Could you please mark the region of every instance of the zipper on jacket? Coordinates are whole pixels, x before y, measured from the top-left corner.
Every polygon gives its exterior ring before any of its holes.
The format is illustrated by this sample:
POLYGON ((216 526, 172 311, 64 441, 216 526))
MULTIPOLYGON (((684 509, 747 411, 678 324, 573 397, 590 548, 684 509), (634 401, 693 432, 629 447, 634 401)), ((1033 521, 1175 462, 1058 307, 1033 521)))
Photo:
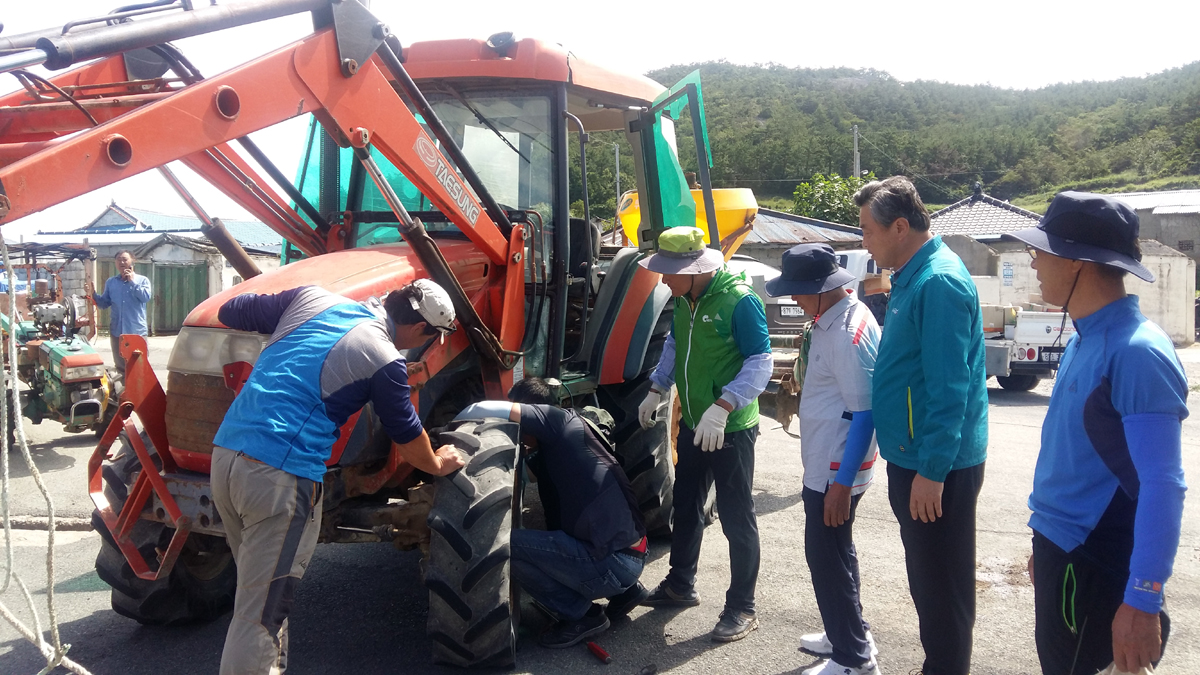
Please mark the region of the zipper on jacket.
POLYGON ((907 387, 908 427, 910 440, 914 439, 913 411, 912 404, 911 387, 907 387))
POLYGON ((694 418, 693 412, 690 406, 690 399, 688 394, 690 394, 690 386, 687 381, 688 373, 688 368, 692 346, 692 342, 694 335, 694 321, 700 301, 698 298, 694 306, 692 308, 689 320, 689 339, 685 355, 684 374, 685 386, 687 394, 680 394, 688 410, 689 416, 694 418))

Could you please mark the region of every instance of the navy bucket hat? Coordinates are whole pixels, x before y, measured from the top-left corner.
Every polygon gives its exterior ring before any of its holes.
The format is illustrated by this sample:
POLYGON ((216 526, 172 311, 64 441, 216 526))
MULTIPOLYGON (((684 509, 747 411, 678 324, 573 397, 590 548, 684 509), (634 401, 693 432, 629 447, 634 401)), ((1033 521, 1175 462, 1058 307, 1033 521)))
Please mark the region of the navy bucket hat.
POLYGON ((1067 191, 1057 194, 1037 227, 1010 233, 1003 236, 1020 241, 1040 251, 1064 258, 1085 261, 1120 268, 1148 282, 1154 282, 1154 275, 1142 265, 1137 243, 1140 227, 1138 216, 1127 204, 1109 196, 1089 193, 1067 191))
POLYGON ((781 275, 765 283, 767 293, 773 297, 796 295, 815 295, 839 288, 856 280, 855 276, 839 266, 836 255, 831 247, 825 244, 801 244, 790 249, 783 254, 781 275))

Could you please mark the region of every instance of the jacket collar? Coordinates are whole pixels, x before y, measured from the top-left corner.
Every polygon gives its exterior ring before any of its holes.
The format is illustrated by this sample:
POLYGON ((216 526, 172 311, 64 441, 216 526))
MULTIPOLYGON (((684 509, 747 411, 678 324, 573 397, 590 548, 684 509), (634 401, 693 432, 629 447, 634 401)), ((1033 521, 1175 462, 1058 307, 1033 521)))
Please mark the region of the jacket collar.
POLYGON ((943 247, 941 235, 933 237, 922 245, 910 259, 894 272, 892 279, 892 285, 907 286, 917 273, 926 263, 932 255, 943 247))
POLYGON ((1112 302, 1093 313, 1081 319, 1073 320, 1077 331, 1081 336, 1094 333, 1102 332, 1111 326, 1120 322, 1141 311, 1138 295, 1129 295, 1124 298, 1112 302))

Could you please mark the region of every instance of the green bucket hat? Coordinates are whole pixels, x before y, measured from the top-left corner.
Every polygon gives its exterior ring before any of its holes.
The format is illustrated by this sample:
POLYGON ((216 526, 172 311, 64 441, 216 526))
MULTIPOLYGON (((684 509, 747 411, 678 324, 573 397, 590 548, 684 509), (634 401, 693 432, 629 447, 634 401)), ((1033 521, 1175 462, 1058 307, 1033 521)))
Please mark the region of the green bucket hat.
POLYGON ((664 274, 702 274, 719 269, 724 265, 724 257, 719 250, 706 247, 704 240, 704 231, 694 226, 680 226, 664 230, 658 237, 659 251, 639 261, 640 265, 653 272, 664 274))

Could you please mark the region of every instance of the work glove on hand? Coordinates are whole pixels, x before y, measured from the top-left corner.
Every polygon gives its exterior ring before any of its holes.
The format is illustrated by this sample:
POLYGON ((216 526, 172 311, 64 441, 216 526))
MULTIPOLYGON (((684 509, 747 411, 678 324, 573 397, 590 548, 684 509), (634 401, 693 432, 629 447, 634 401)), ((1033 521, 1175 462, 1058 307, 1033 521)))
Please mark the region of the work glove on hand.
POLYGON ((654 414, 661 402, 663 395, 652 387, 638 408, 638 418, 641 425, 644 429, 650 429, 655 423, 654 414))
POLYGON ((703 414, 695 430, 695 445, 707 452, 712 452, 722 447, 724 443, 724 432, 729 412, 714 402, 703 414))

